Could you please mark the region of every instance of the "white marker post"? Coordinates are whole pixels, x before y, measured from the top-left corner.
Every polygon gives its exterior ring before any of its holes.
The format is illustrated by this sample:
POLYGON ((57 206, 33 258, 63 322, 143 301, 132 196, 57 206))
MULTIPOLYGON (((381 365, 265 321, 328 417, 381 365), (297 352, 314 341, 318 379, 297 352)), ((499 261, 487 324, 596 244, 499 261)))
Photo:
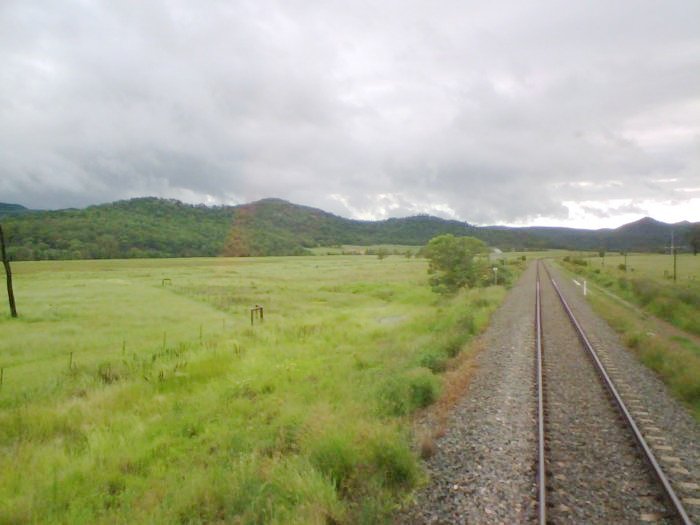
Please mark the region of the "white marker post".
POLYGON ((493 267, 494 275, 494 284, 497 285, 497 275, 498 269, 497 267, 493 267))
POLYGON ((583 295, 586 296, 587 294, 587 284, 586 280, 583 280, 583 295))

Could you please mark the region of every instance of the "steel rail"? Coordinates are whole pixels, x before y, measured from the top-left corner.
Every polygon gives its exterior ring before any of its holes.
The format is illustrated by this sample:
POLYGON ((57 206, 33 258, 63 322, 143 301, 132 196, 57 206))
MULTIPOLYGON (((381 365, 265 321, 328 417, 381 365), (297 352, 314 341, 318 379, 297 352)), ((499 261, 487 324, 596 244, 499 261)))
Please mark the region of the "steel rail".
POLYGON ((680 499, 675 492, 652 451, 646 441, 608 374, 584 331, 564 297, 558 285, 545 265, 545 269, 556 292, 568 316, 575 328, 580 339, 594 363, 596 368, 606 387, 611 394, 619 410, 634 436, 637 443, 642 450, 646 459, 657 479, 663 487, 663 491, 671 506, 684 525, 693 525, 680 499))
POLYGON ((538 464, 537 471, 538 493, 538 517, 540 525, 546 525, 546 478, 544 432, 544 408, 542 356, 542 333, 541 312, 540 281, 539 270, 540 264, 538 260, 537 266, 536 287, 536 313, 535 317, 536 345, 536 373, 537 395, 538 442, 538 464))

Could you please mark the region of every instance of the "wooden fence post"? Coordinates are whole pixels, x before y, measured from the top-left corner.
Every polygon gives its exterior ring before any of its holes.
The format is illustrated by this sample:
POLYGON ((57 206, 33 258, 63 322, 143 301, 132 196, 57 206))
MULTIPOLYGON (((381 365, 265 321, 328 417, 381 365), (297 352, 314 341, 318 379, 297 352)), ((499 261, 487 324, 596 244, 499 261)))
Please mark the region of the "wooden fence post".
POLYGON ((18 318, 13 290, 10 262, 7 256, 3 231, 0 224, 0 253, 5 270, 10 311, 13 318, 18 318))
POLYGON ((254 307, 250 309, 250 313, 251 327, 254 323, 254 320, 256 317, 260 319, 261 322, 264 321, 264 317, 263 308, 261 305, 256 304, 255 307, 254 307))

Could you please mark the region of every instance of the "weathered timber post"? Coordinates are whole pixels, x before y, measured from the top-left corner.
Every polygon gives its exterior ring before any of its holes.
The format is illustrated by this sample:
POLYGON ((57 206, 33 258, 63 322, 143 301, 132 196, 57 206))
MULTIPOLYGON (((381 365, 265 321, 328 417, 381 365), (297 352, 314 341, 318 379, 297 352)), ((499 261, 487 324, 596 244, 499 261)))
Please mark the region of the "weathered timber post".
POLYGON ((10 262, 7 256, 3 231, 0 224, 0 253, 5 270, 6 276, 9 305, 12 318, 18 317, 15 302, 12 283, 12 278, 10 262))
POLYGON ((255 304, 255 307, 254 307, 250 309, 250 313, 251 327, 254 323, 254 319, 255 317, 259 318, 261 322, 264 321, 264 314, 263 307, 260 305, 255 304))

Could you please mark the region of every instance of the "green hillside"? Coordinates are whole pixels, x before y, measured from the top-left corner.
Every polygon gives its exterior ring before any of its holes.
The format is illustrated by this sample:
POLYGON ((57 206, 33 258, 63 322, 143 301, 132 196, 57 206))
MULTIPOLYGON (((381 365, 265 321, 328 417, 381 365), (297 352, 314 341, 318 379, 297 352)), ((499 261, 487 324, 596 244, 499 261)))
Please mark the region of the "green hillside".
POLYGON ((380 221, 362 221, 346 219, 314 208, 295 205, 279 199, 267 199, 238 207, 234 211, 234 221, 223 251, 225 255, 237 256, 244 255, 273 255, 305 253, 306 248, 344 244, 364 245, 385 244, 422 245, 434 236, 443 233, 462 235, 472 234, 474 228, 462 222, 445 220, 429 216, 420 216, 380 221))
POLYGON ((29 211, 2 217, 8 240, 8 250, 13 260, 78 259, 157 257, 295 255, 310 253, 308 248, 344 244, 366 245, 379 244, 399 244, 421 246, 434 236, 443 233, 504 239, 511 235, 515 247, 525 247, 527 236, 510 232, 488 232, 462 222, 445 220, 429 216, 420 216, 380 221, 360 221, 347 219, 313 208, 297 205, 278 199, 266 199, 245 205, 214 207, 188 205, 177 201, 149 197, 133 199, 79 209, 48 211, 29 211))
POLYGON ((668 252, 673 232, 676 247, 682 251, 690 251, 689 236, 691 229, 699 227, 700 223, 692 223, 685 221, 673 224, 665 223, 646 217, 639 220, 614 229, 585 230, 559 227, 531 227, 511 229, 512 232, 520 232, 534 237, 542 241, 546 247, 555 249, 625 251, 650 252, 668 252))
POLYGON ((4 203, 0 202, 0 218, 4 216, 22 214, 30 211, 29 209, 21 205, 16 204, 4 203))
POLYGON ((539 227, 518 228, 498 227, 476 227, 463 222, 423 215, 379 221, 360 221, 343 218, 314 208, 296 205, 279 199, 266 199, 245 205, 212 207, 185 204, 178 201, 148 197, 115 202, 86 208, 51 211, 32 211, 18 205, 0 204, 0 217, 7 237, 10 256, 16 260, 125 258, 156 257, 297 255, 310 253, 309 249, 318 246, 391 244, 421 246, 434 236, 445 233, 473 236, 503 250, 512 250, 553 248, 614 251, 629 250, 658 252, 670 244, 671 231, 675 233, 676 244, 686 249, 688 233, 699 226, 690 223, 666 224, 647 218, 615 229, 587 230, 539 227))
POLYGON ((126 258, 141 257, 178 257, 219 255, 230 226, 232 209, 219 207, 193 206, 176 201, 153 198, 140 198, 79 209, 33 212, 3 217, 3 223, 8 239, 8 249, 10 256, 17 260, 126 258))

